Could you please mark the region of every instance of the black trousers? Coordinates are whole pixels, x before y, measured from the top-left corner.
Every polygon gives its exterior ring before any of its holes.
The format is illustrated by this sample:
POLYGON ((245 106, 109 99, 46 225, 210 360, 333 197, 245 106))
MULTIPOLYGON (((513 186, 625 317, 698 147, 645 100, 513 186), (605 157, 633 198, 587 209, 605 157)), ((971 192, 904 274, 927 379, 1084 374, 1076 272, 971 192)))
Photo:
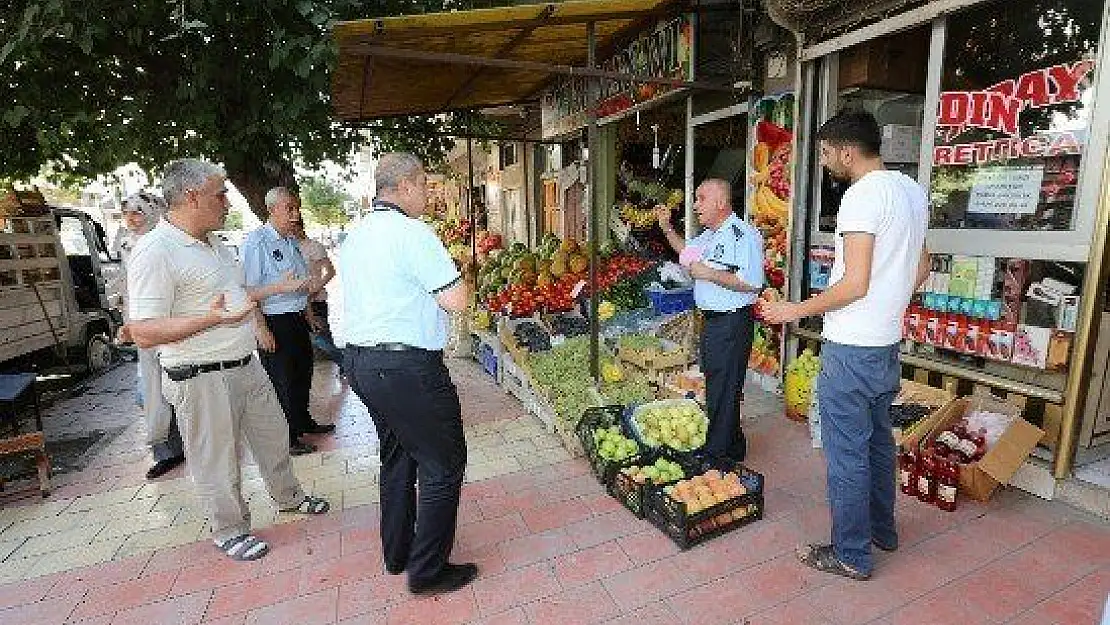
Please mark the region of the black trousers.
POLYGON ((302 311, 275 315, 265 315, 265 320, 276 341, 277 349, 273 352, 259 351, 261 361, 274 387, 288 423, 291 439, 295 439, 312 427, 315 423, 309 412, 309 402, 313 369, 313 356, 309 325, 302 311))
POLYGON ((395 351, 375 351, 350 345, 345 350, 346 367, 352 388, 368 409, 380 438, 381 478, 381 532, 384 559, 390 568, 407 568, 410 581, 423 582, 432 579, 448 561, 453 546, 461 488, 466 464, 466 449, 458 392, 443 361, 442 352, 421 350, 395 351))
POLYGON ((746 439, 739 425, 739 396, 743 388, 752 347, 754 328, 753 307, 748 306, 730 314, 715 316, 707 315, 701 340, 702 369, 706 377, 706 397, 709 421, 706 451, 712 455, 742 459, 746 454, 746 439))

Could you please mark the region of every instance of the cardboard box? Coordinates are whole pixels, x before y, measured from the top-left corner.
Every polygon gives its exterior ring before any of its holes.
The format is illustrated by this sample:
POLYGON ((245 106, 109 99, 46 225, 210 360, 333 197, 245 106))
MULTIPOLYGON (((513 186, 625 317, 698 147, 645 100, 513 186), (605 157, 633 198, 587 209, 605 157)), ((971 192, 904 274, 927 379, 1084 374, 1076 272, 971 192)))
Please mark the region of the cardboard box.
POLYGON ((910 448, 916 448, 921 440, 929 434, 938 417, 946 406, 954 400, 954 395, 951 391, 930 386, 910 380, 902 379, 900 385, 900 390, 892 404, 905 404, 910 403, 923 405, 935 408, 935 410, 904 433, 899 428, 894 430, 896 444, 910 448))
POLYGON ((971 411, 980 410, 1010 415, 1016 417, 995 445, 988 449, 984 457, 977 462, 960 466, 960 491, 966 496, 979 501, 987 501, 998 486, 1009 482, 1044 435, 1044 431, 1021 418, 1022 408, 988 395, 974 395, 952 401, 935 415, 927 441, 931 442, 940 432, 956 423, 971 411))

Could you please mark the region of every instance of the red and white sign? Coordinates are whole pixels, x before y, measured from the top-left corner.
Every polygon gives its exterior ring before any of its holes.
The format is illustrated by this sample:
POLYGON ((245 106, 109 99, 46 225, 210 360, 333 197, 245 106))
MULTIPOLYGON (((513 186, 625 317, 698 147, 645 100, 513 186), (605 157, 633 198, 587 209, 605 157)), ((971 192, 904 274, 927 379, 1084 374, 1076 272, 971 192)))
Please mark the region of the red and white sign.
POLYGON ((1026 137, 1021 136, 1019 121, 1023 111, 1080 101, 1082 88, 1090 83, 1095 65, 1094 60, 1084 60, 1071 64, 1062 64, 1029 72, 1016 78, 1000 82, 981 91, 949 91, 940 94, 937 116, 937 130, 948 143, 971 128, 984 129, 998 132, 1006 137, 993 140, 951 145, 939 145, 934 148, 934 163, 938 165, 966 165, 1006 161, 1011 159, 1076 154, 1081 154, 1082 144, 1073 132, 1048 132, 1026 137))

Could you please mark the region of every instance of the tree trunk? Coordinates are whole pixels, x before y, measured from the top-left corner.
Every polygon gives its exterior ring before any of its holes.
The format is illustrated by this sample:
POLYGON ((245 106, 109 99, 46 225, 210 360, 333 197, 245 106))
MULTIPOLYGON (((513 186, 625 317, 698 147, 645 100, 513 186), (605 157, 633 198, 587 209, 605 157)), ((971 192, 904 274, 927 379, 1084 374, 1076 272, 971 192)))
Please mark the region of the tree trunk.
MULTIPOLYGON (((229 180, 247 201, 252 212, 264 223, 268 218, 268 212, 265 205, 265 195, 272 188, 280 186, 288 188, 295 193, 299 192, 292 164, 284 159, 266 161, 250 160, 235 165, 225 164, 229 180)), ((223 162, 228 163, 232 160, 225 158, 223 162)))

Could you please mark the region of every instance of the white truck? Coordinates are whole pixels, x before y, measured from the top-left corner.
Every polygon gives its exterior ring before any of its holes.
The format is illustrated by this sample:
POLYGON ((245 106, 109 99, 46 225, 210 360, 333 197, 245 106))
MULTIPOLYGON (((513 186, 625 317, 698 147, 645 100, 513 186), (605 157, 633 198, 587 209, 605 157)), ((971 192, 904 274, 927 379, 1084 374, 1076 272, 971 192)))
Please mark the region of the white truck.
POLYGON ((29 370, 60 364, 82 364, 91 375, 103 371, 111 364, 113 357, 112 340, 122 320, 117 306, 120 299, 112 290, 119 285, 120 261, 110 253, 103 227, 83 211, 49 206, 38 191, 0 191, 0 368, 29 370))

